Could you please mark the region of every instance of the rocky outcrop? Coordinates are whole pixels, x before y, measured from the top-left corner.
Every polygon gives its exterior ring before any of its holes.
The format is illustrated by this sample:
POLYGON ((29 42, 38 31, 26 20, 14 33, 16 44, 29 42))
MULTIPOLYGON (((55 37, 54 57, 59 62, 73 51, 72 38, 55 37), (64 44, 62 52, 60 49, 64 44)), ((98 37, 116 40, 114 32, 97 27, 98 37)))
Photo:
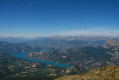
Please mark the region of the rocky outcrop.
POLYGON ((119 48, 119 41, 116 41, 110 40, 106 42, 103 46, 105 48, 109 48, 107 49, 111 48, 115 48, 113 47, 118 48, 119 48))
POLYGON ((116 41, 110 40, 106 42, 103 46, 103 48, 104 48, 108 49, 107 54, 109 54, 111 58, 112 61, 118 65, 119 65, 119 41, 116 41))

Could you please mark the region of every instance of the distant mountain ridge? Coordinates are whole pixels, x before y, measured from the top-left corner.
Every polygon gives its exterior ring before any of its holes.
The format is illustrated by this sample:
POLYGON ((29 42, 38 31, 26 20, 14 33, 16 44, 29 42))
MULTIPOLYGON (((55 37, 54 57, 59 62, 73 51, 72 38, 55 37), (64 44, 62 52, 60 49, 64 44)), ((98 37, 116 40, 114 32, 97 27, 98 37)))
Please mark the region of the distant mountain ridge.
POLYGON ((55 36, 43 37, 31 38, 15 37, 0 37, 0 41, 2 41, 10 43, 23 43, 33 47, 40 47, 44 49, 63 49, 78 48, 88 46, 88 45, 93 46, 99 46, 103 45, 106 41, 110 40, 114 40, 119 41, 119 37, 107 36, 85 36, 81 35, 83 36, 55 36))
POLYGON ((65 40, 69 41, 76 40, 84 40, 82 41, 90 40, 94 41, 103 40, 119 40, 119 36, 116 37, 112 36, 86 36, 83 35, 79 36, 51 36, 47 37, 49 36, 45 37, 46 36, 42 37, 44 36, 40 37, 33 38, 19 37, 0 37, 0 41, 11 42, 15 43, 18 42, 23 42, 35 40, 44 40, 48 39, 57 40, 65 40))
POLYGON ((38 47, 39 48, 35 48, 27 45, 28 44, 20 43, 11 43, 0 41, 0 52, 27 52, 36 51, 40 51, 42 49, 38 47))

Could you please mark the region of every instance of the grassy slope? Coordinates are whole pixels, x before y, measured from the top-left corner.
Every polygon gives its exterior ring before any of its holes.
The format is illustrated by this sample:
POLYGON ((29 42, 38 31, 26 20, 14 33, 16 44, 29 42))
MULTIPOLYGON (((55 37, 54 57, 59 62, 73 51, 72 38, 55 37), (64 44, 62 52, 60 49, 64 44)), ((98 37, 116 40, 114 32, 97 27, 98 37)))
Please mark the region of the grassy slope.
POLYGON ((80 75, 71 75, 65 76, 54 80, 119 80, 119 67, 112 65, 108 66, 105 66, 101 68, 92 70, 86 73, 84 73, 80 75))

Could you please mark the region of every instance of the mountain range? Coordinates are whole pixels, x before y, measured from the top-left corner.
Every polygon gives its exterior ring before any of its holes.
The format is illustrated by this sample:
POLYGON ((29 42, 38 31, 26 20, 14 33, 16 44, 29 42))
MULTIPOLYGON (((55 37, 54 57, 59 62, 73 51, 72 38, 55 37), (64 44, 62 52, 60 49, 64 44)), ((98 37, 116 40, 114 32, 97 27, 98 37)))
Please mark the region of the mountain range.
POLYGON ((75 66, 79 66, 77 67, 80 68, 80 72, 82 70, 82 71, 86 70, 85 71, 87 70, 88 71, 92 69, 98 68, 105 65, 115 65, 119 66, 119 41, 113 41, 111 40, 107 41, 104 45, 97 47, 93 46, 89 46, 80 48, 74 48, 63 50, 57 50, 41 52, 32 52, 26 56, 29 58, 31 58, 41 60, 53 61, 55 62, 62 63, 75 66), (83 67, 85 69, 82 69, 83 67))

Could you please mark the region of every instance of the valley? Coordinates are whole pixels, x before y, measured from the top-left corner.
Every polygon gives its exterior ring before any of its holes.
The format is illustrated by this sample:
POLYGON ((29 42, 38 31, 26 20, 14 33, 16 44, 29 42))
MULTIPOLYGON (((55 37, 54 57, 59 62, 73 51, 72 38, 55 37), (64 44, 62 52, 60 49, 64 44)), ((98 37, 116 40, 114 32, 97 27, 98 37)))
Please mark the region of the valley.
MULTIPOLYGON (((86 45, 88 43, 84 43, 82 42, 78 44, 83 44, 86 46, 76 46, 77 45, 78 42, 74 42, 71 44, 75 45, 74 47, 69 46, 69 45, 70 44, 65 44, 65 45, 70 47, 59 48, 53 45, 52 48, 48 47, 45 45, 47 47, 37 46, 32 46, 25 42, 23 43, 12 43, 1 41, 0 44, 0 79, 3 80, 34 80, 32 79, 39 80, 52 80, 56 79, 57 80, 61 80, 65 79, 65 77, 61 77, 64 76, 66 76, 66 79, 67 80, 71 80, 68 78, 73 77, 74 80, 77 80, 78 76, 82 76, 80 80, 83 80, 83 76, 89 75, 86 78, 98 80, 101 75, 93 74, 92 71, 102 70, 100 74, 102 74, 107 71, 100 69, 100 68, 104 66, 108 66, 107 67, 103 69, 110 68, 118 68, 116 66, 119 66, 119 41, 113 40, 108 40, 103 44, 102 45, 103 41, 96 40, 91 42, 98 44, 100 45, 94 45, 90 44, 86 45), (116 65, 114 66, 110 66, 111 65, 116 65), (68 76, 67 75, 71 75, 69 76, 68 76), (95 76, 97 77, 92 77, 95 76)), ((63 44, 61 39, 61 44, 58 44, 54 43, 50 40, 49 41, 49 43, 46 42, 45 44, 51 45, 54 44, 58 46, 62 46, 64 43, 63 44), (52 43, 53 44, 49 44, 50 43, 52 43)), ((112 76, 108 78, 106 77, 108 76, 104 75, 104 79, 112 80, 113 80, 113 77, 112 76)), ((118 80, 118 76, 114 78, 118 80)), ((70 41, 68 41, 66 39, 65 43, 70 41)), ((116 76, 117 73, 116 72, 114 76, 116 76)), ((34 44, 36 42, 35 40, 34 44)), ((103 78, 100 79, 104 80, 103 79, 103 78)))

